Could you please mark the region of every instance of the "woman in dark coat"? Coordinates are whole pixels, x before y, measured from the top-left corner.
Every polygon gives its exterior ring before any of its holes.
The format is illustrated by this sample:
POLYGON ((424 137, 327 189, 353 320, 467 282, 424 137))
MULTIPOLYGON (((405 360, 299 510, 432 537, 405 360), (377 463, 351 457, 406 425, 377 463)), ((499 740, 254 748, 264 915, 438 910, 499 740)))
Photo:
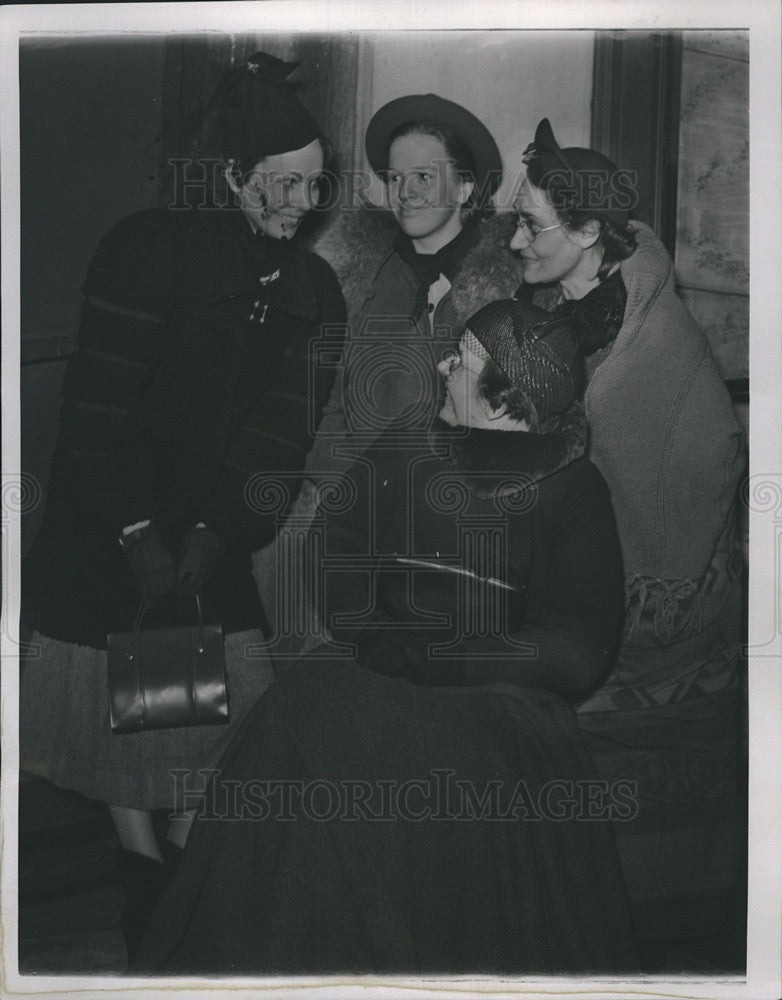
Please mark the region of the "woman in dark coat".
POLYGON ((478 312, 461 341, 459 355, 441 362, 448 395, 432 431, 393 425, 350 472, 342 495, 322 494, 327 514, 312 529, 323 533, 326 610, 334 642, 354 647, 355 660, 330 645, 293 665, 258 702, 225 754, 177 875, 152 918, 135 971, 171 973, 545 973, 628 969, 635 962, 628 912, 608 819, 633 812, 629 788, 599 786, 568 703, 597 685, 609 663, 621 619, 621 561, 609 493, 597 469, 584 456, 585 424, 576 400, 581 373, 575 339, 567 324, 549 322, 544 311, 503 300, 478 312))
POLYGON ((250 552, 266 545, 276 529, 274 519, 253 509, 252 477, 270 473, 285 481, 292 502, 299 488, 304 459, 310 447, 310 406, 317 413, 331 390, 330 376, 310 384, 310 350, 323 325, 345 322, 344 300, 333 272, 323 260, 301 248, 294 238, 303 216, 317 204, 317 186, 325 158, 321 130, 284 81, 293 68, 262 52, 228 74, 211 103, 205 135, 217 145, 232 198, 191 210, 179 204, 134 215, 118 223, 101 242, 87 275, 78 349, 68 369, 44 526, 22 570, 23 614, 37 653, 25 663, 21 683, 21 767, 64 787, 109 804, 124 847, 159 863, 160 855, 147 810, 182 807, 170 770, 215 764, 230 735, 273 676, 268 658, 248 657, 244 647, 261 639, 264 616, 251 573, 250 552), (140 600, 159 609, 157 622, 188 624, 195 620, 194 594, 202 592, 206 620, 222 624, 225 636, 231 724, 112 736, 106 678, 106 633, 131 629, 140 600))

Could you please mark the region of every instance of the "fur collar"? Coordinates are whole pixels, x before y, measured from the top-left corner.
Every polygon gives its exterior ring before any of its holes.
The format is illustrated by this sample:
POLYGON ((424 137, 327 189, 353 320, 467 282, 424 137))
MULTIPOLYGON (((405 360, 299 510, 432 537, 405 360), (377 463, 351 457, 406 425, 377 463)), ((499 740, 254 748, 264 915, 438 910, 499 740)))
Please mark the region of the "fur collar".
MULTIPOLYGON (((379 270, 394 251, 394 241, 398 228, 392 214, 384 209, 337 212, 328 225, 311 244, 310 248, 330 264, 340 282, 350 317, 358 312, 368 297, 379 270)), ((521 260, 507 248, 514 229, 514 217, 510 212, 481 221, 478 225, 480 240, 464 258, 452 283, 451 296, 459 318, 462 323, 491 300, 511 297, 522 282, 521 260)))
POLYGON ((587 442, 587 423, 581 403, 574 403, 568 410, 547 422, 540 433, 489 430, 481 428, 453 428, 438 419, 431 432, 430 443, 435 449, 448 455, 447 462, 457 468, 471 490, 482 497, 505 495, 516 491, 508 479, 514 475, 523 477, 525 486, 548 477, 585 454, 587 442))
POLYGON ((455 310, 462 324, 481 308, 491 302, 500 299, 512 297, 522 281, 522 270, 521 259, 507 247, 515 229, 515 217, 511 212, 485 219, 480 225, 480 239, 476 246, 466 256, 452 284, 451 294, 455 310))

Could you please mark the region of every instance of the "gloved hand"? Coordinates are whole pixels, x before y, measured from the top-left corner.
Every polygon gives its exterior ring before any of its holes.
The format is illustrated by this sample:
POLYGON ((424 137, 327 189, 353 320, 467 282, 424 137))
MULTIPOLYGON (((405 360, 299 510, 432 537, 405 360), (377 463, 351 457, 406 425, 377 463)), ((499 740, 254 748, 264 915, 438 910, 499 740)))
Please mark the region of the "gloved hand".
POLYGON ((359 665, 369 670, 391 676, 404 677, 414 683, 423 686, 459 686, 464 683, 462 662, 459 657, 447 658, 429 656, 429 645, 434 643, 434 637, 424 629, 402 628, 380 633, 369 629, 354 639, 357 645, 357 657, 359 665))
POLYGON ((224 548, 218 536, 209 528, 203 525, 191 528, 186 534, 181 545, 176 577, 176 594, 184 596, 193 596, 200 593, 213 571, 218 560, 224 552, 224 548))
POLYGON ((120 543, 127 558, 136 581, 141 600, 148 607, 153 606, 159 597, 170 593, 173 589, 176 577, 176 570, 173 557, 162 541, 153 524, 146 524, 120 537, 120 543))
POLYGON ((358 664, 365 669, 391 676, 399 676, 411 678, 421 672, 425 667, 427 645, 420 635, 411 630, 396 629, 388 632, 368 629, 356 637, 358 664))

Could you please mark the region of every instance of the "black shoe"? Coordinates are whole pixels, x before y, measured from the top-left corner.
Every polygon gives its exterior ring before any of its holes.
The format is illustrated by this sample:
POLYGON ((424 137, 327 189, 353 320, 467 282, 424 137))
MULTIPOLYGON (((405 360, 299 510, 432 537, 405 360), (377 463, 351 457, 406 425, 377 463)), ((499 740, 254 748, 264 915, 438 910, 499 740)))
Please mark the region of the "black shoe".
POLYGON ((129 964, 133 963, 144 933, 154 908, 174 875, 179 862, 181 850, 169 841, 165 841, 161 851, 164 858, 163 863, 131 851, 123 851, 122 862, 123 875, 127 888, 127 898, 120 916, 120 923, 128 954, 129 964))
POLYGON ((170 881, 176 873, 183 850, 183 849, 167 838, 163 838, 160 844, 160 850, 163 857, 163 863, 168 872, 168 880, 170 881))

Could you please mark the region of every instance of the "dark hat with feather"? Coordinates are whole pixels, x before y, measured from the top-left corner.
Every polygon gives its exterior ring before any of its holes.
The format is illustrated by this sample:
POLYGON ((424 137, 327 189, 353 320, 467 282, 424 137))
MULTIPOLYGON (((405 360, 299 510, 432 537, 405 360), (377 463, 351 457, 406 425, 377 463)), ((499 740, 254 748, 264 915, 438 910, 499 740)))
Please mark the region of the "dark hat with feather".
POLYGON ((589 212, 594 217, 607 219, 620 225, 628 221, 628 210, 635 196, 634 188, 629 186, 630 174, 619 169, 609 158, 595 149, 578 147, 561 148, 555 139, 549 119, 545 118, 538 123, 533 142, 526 147, 523 158, 528 167, 528 177, 538 187, 546 176, 555 176, 571 194, 570 207, 589 212))

